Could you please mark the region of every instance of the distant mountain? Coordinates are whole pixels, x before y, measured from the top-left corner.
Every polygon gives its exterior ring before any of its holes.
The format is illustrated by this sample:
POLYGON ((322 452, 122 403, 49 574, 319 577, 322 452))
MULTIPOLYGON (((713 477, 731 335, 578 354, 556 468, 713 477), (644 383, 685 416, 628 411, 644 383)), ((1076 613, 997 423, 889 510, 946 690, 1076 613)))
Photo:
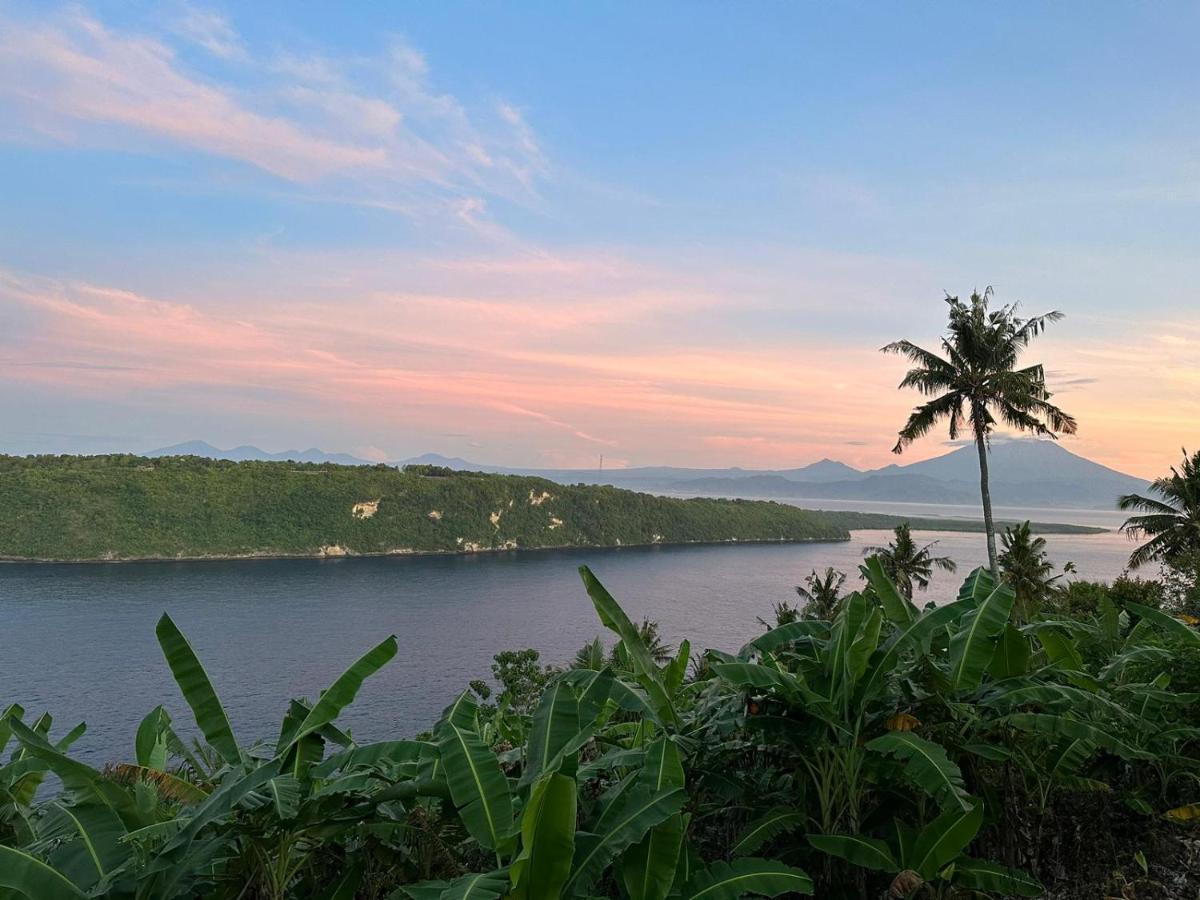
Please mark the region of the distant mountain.
MULTIPOLYGON (((928 503, 954 505, 979 504, 978 456, 974 445, 967 445, 935 458, 904 465, 893 464, 865 472, 829 458, 798 468, 773 470, 648 467, 617 469, 519 469, 490 466, 428 454, 413 461, 431 462, 451 468, 537 476, 568 484, 580 483, 603 484, 652 492, 691 493, 708 496, 928 503)), ((1120 494, 1145 491, 1148 482, 1080 457, 1052 440, 1016 439, 995 441, 989 454, 990 484, 996 506, 1113 509, 1120 494)))
POLYGON ((857 480, 866 477, 867 473, 840 462, 826 458, 800 468, 780 471, 778 474, 792 481, 820 483, 857 480))
POLYGON ((319 463, 333 463, 343 465, 370 465, 374 463, 343 453, 328 453, 317 448, 310 448, 306 450, 288 450, 276 453, 270 453, 252 445, 242 445, 229 450, 223 450, 202 440, 194 440, 154 450, 143 454, 148 457, 158 457, 190 455, 209 458, 236 461, 285 461, 319 463))
MULTIPOLYGON (((972 444, 935 458, 906 465, 890 465, 876 470, 859 473, 852 479, 819 483, 801 483, 777 476, 735 479, 723 478, 700 478, 677 482, 672 490, 713 495, 958 504, 979 503, 979 475, 977 450, 972 444)), ((1120 494, 1144 492, 1148 482, 1080 457, 1053 441, 1025 439, 995 442, 989 454, 990 488, 996 506, 1052 507, 1113 509, 1120 494)))
POLYGON ((758 470, 735 467, 716 469, 701 469, 665 466, 654 466, 611 469, 556 469, 525 467, 504 467, 473 462, 457 457, 447 457, 432 452, 401 461, 399 465, 420 464, 445 466, 454 469, 542 477, 562 483, 606 484, 623 487, 639 487, 646 490, 659 489, 700 478, 724 480, 742 480, 755 477, 772 476, 800 483, 819 483, 862 478, 867 474, 838 461, 824 459, 802 467, 784 470, 758 470))
POLYGON ((427 465, 440 466, 461 471, 483 471, 488 472, 501 471, 503 467, 488 466, 470 462, 460 457, 448 457, 435 453, 426 453, 418 456, 402 460, 395 464, 400 466, 413 465, 427 465))
MULTIPOLYGON (((904 465, 893 464, 865 472, 830 458, 790 469, 758 470, 741 468, 703 469, 663 466, 610 469, 557 469, 495 466, 429 452, 397 463, 435 465, 452 469, 541 477, 564 484, 602 484, 653 493, 684 493, 728 497, 906 502, 972 506, 979 503, 978 457, 974 445, 966 445, 938 457, 904 465)), ((989 454, 990 484, 996 506, 1113 509, 1120 494, 1144 492, 1148 482, 1080 457, 1052 440, 1014 439, 995 441, 989 454)), ((153 451, 147 456, 192 455, 231 460, 286 460, 361 465, 372 463, 343 453, 330 453, 317 449, 269 453, 251 445, 222 450, 202 441, 192 441, 153 451)))
POLYGON ((978 487, 973 494, 965 485, 944 482, 922 475, 868 475, 851 481, 819 482, 799 482, 777 475, 758 475, 742 479, 705 478, 676 482, 671 491, 706 495, 816 499, 871 500, 959 505, 978 502, 978 487))

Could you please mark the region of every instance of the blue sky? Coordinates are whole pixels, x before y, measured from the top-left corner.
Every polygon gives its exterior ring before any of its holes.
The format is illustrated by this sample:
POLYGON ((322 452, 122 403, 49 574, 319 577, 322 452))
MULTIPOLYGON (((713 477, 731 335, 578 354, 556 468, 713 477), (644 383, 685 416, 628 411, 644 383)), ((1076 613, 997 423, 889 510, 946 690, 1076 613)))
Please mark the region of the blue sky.
MULTIPOLYGON (((901 366, 874 351, 895 336, 934 341, 943 315, 942 294, 995 284, 999 299, 1069 314, 1037 348, 1083 427, 1072 449, 1138 473, 1155 473, 1198 437, 1197 205, 1200 198, 1194 45, 1200 11, 1194 4, 638 4, 15 4, 0 9, 0 361, 0 451, 142 449, 193 437, 276 448, 312 444, 390 459, 432 449, 489 462, 582 464, 599 454, 628 464, 787 465, 827 456, 880 465, 913 398, 893 391, 901 366)), ((945 450, 931 438, 915 455, 945 450)))

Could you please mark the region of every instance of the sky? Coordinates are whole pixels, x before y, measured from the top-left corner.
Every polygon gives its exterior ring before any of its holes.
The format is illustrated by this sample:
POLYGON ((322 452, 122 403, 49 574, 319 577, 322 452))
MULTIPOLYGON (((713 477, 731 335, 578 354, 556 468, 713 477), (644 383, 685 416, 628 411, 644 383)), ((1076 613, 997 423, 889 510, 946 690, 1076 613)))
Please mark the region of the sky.
MULTIPOLYGON (((389 461, 431 451, 499 465, 653 465, 784 467, 830 457, 863 467, 889 464, 895 433, 919 397, 896 389, 905 365, 877 348, 901 337, 935 348, 946 318, 943 297, 993 285, 997 301, 1067 314, 1030 348, 1028 362, 1044 362, 1055 399, 1081 422, 1067 448, 1132 474, 1154 477, 1200 444, 1200 72, 1194 52, 1200 9, 1195 3, 1117 4, 797 3, 383 4, 119 2, 60 5, 0 0, 0 453, 142 451, 190 439, 276 450, 314 446, 389 461)), ((940 432, 905 451, 914 460, 947 452, 940 432)))

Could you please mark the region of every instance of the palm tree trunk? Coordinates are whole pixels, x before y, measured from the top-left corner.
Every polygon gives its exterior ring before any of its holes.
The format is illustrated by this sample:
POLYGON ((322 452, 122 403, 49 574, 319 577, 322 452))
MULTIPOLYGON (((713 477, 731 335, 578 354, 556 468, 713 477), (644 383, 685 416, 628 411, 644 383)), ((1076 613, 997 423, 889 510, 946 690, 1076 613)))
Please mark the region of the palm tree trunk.
POLYGON ((994 579, 999 580, 991 498, 990 493, 986 438, 985 433, 980 429, 976 429, 976 441, 979 458, 981 494, 989 564, 989 568, 994 579))

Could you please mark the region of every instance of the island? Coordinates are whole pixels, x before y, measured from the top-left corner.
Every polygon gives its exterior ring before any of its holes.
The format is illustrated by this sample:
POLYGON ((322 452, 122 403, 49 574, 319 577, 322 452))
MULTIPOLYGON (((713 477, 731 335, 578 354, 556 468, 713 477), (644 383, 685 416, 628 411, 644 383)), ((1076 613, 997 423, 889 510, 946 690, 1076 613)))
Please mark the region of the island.
MULTIPOLYGON (((669 498, 607 486, 558 484, 542 478, 457 471, 436 466, 366 466, 281 462, 234 462, 190 456, 148 458, 132 455, 66 456, 0 456, 0 559, 11 561, 102 561, 366 556, 741 542, 848 541, 851 528, 889 528, 906 519, 897 516, 808 510, 775 501, 669 498)), ((979 530, 979 523, 925 518, 908 520, 915 529, 979 530)), ((1043 533, 1088 533, 1102 528, 1043 525, 1043 533)))

